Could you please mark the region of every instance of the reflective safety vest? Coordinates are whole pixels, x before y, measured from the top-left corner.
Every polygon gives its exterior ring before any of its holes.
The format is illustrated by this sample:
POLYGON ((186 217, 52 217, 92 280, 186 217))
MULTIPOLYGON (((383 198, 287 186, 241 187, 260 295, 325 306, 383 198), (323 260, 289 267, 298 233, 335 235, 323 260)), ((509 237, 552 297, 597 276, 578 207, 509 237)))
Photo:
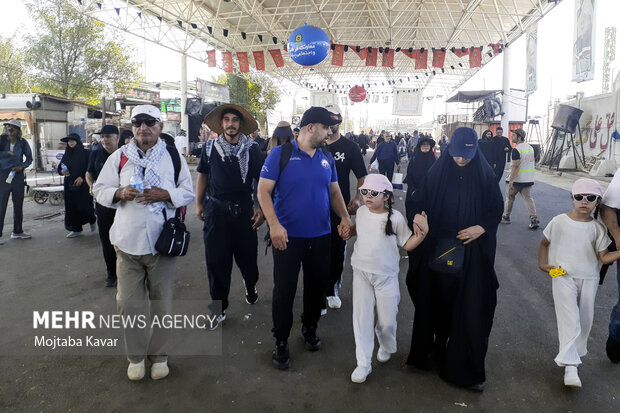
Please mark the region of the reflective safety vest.
POLYGON ((523 183, 527 183, 534 182, 535 160, 535 154, 533 148, 528 144, 524 142, 519 144, 514 148, 520 153, 520 161, 519 168, 515 177, 514 182, 523 183))

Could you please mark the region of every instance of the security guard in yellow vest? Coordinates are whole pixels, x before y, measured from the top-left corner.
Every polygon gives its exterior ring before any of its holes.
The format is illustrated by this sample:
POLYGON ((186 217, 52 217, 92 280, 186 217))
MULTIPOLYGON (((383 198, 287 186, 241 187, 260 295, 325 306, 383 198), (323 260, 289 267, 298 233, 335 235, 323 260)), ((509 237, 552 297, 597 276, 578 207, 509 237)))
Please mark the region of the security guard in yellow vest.
POLYGON ((525 142, 526 132, 522 129, 511 130, 511 141, 517 145, 512 150, 512 165, 507 187, 504 213, 502 219, 502 223, 506 224, 510 224, 510 216, 514 202, 517 193, 520 193, 525 202, 528 212, 530 220, 529 229, 536 229, 539 227, 534 200, 531 196, 531 188, 534 183, 535 157, 533 148, 525 142))

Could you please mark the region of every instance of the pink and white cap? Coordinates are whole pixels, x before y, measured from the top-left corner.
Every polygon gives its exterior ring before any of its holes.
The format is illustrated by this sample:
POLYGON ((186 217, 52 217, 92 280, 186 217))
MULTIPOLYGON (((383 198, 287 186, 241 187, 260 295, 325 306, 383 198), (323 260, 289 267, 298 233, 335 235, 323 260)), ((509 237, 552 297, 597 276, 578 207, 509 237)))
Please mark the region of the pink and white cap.
POLYGON ((572 195, 583 194, 591 194, 595 195, 602 196, 602 190, 599 183, 594 180, 586 178, 581 178, 574 182, 571 192, 572 195))
POLYGON ((370 174, 365 177, 363 185, 358 189, 365 189, 372 190, 380 192, 388 191, 393 193, 393 187, 391 183, 386 176, 379 174, 370 174))

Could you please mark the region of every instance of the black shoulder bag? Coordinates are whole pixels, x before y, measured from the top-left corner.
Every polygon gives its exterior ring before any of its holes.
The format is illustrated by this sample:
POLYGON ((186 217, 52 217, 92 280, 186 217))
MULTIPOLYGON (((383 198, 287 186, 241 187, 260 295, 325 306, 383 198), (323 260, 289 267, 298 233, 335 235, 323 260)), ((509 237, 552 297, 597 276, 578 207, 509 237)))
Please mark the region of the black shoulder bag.
POLYGON ((455 276, 461 275, 464 261, 464 246, 460 240, 452 238, 444 238, 438 240, 433 251, 433 255, 430 260, 429 264, 429 268, 433 271, 446 274, 451 274, 455 276))
POLYGON ((163 212, 165 220, 161 233, 156 243, 155 248, 159 253, 172 257, 180 256, 184 256, 187 252, 190 240, 190 234, 187 230, 185 225, 181 220, 179 209, 176 210, 175 216, 169 219, 167 217, 166 210, 164 207, 163 212))
MULTIPOLYGON (((173 257, 186 255, 190 240, 190 234, 187 230, 186 226, 183 221, 181 208, 177 208, 174 217, 168 219, 165 206, 162 211, 164 216, 165 221, 159 237, 155 245, 155 249, 160 253, 167 256, 173 257)), ((177 185, 181 167, 180 156, 174 145, 166 145, 173 162, 175 177, 175 183, 177 185)))

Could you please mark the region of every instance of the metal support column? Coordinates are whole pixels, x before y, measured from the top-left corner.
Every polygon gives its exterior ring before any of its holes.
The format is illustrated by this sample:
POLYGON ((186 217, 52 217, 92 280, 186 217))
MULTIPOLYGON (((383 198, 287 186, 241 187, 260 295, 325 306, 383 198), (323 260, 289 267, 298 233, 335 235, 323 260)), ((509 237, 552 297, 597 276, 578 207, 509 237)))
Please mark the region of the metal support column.
POLYGON ((187 89, 187 55, 182 55, 181 76, 181 128, 188 131, 188 117, 186 113, 187 89))
POLYGON ((510 111, 510 103, 511 99, 510 92, 510 80, 511 58, 512 51, 510 47, 505 47, 503 51, 503 83, 502 87, 503 91, 502 100, 502 110, 503 114, 501 120, 501 125, 504 131, 504 135, 510 139, 509 129, 510 111))

